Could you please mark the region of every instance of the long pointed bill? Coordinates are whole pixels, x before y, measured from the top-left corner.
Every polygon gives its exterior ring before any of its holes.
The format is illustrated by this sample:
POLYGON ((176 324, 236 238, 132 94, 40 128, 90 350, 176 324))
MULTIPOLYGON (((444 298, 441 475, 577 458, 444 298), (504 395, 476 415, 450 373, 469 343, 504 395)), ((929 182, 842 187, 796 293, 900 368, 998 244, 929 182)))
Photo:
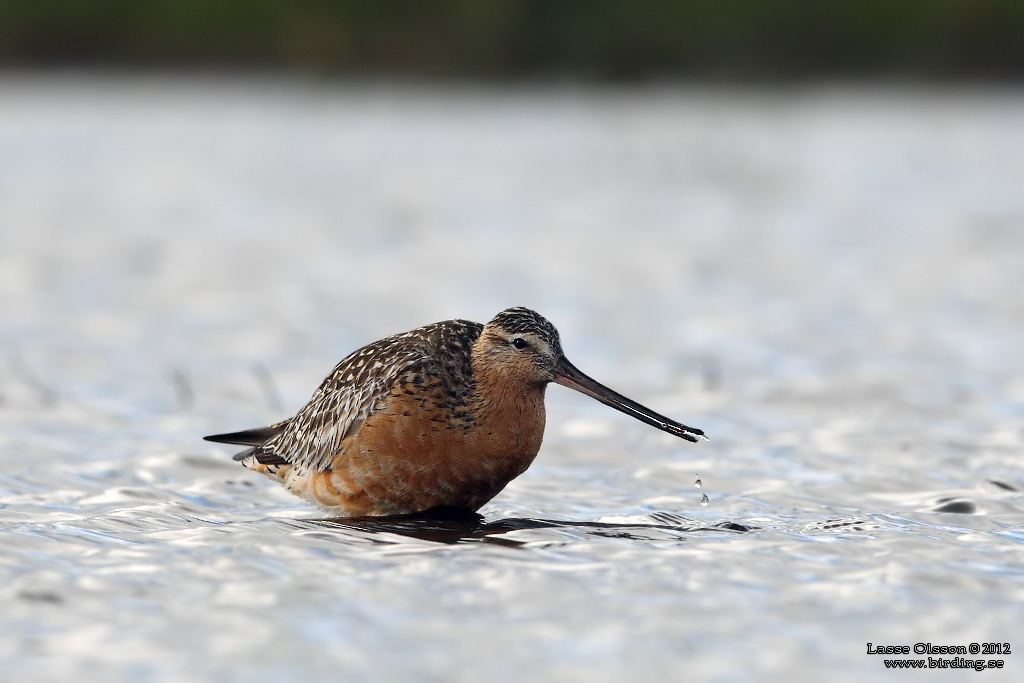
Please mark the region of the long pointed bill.
POLYGON ((686 426, 659 414, 604 386, 581 372, 562 356, 555 371, 555 382, 580 392, 656 428, 692 442, 708 439, 702 430, 686 426))

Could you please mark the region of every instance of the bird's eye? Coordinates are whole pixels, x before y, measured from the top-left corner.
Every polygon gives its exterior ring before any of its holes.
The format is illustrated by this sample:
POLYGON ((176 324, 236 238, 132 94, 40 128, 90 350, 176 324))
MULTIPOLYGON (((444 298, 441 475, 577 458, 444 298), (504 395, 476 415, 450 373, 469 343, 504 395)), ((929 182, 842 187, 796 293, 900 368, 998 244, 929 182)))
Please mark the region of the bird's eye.
POLYGON ((521 350, 527 348, 529 345, 527 341, 521 337, 517 337, 512 340, 512 344, 516 349, 521 350))

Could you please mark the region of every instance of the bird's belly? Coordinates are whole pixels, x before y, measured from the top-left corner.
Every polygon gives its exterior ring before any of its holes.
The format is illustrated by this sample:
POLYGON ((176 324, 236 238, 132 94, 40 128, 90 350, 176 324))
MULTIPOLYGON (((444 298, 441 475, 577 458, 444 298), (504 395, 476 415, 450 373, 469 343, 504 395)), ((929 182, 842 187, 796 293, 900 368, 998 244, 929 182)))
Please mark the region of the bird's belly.
POLYGON ((348 516, 393 515, 410 513, 446 506, 476 510, 496 495, 514 478, 527 469, 538 452, 543 434, 543 418, 504 425, 486 421, 468 426, 453 425, 425 416, 415 417, 398 412, 375 415, 367 419, 356 434, 346 439, 327 470, 295 480, 288 488, 335 513, 348 516))

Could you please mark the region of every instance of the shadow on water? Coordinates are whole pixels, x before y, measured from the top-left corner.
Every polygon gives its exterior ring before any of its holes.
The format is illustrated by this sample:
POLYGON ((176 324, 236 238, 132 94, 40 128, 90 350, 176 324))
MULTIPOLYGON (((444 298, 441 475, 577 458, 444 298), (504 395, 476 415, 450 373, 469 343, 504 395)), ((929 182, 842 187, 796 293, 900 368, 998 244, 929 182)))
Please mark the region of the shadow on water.
POLYGON ((666 522, 659 524, 565 521, 525 518, 511 518, 487 522, 482 515, 467 510, 452 508, 438 508, 427 512, 391 517, 366 517, 321 519, 308 521, 321 526, 375 533, 388 533, 439 543, 452 544, 468 542, 482 542, 517 547, 527 543, 500 536, 513 531, 545 529, 565 529, 593 538, 613 538, 642 541, 652 540, 648 534, 652 531, 674 533, 715 532, 745 533, 758 527, 731 522, 704 525, 670 513, 655 513, 652 517, 666 522))

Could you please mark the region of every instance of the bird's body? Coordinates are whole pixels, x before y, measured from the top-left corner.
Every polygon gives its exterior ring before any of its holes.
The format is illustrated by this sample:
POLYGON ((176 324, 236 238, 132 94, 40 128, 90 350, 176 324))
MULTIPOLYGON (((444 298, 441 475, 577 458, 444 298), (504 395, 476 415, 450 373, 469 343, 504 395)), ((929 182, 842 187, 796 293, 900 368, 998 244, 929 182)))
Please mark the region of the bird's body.
POLYGON ((341 517, 399 515, 443 507, 477 510, 529 467, 541 446, 545 422, 544 396, 547 383, 556 380, 675 435, 695 442, 704 433, 662 417, 602 386, 579 372, 563 356, 557 331, 547 320, 529 309, 515 308, 501 312, 488 325, 459 320, 440 322, 372 343, 343 359, 294 418, 265 428, 206 437, 210 440, 251 446, 235 457, 246 466, 276 480, 297 495, 341 517))

